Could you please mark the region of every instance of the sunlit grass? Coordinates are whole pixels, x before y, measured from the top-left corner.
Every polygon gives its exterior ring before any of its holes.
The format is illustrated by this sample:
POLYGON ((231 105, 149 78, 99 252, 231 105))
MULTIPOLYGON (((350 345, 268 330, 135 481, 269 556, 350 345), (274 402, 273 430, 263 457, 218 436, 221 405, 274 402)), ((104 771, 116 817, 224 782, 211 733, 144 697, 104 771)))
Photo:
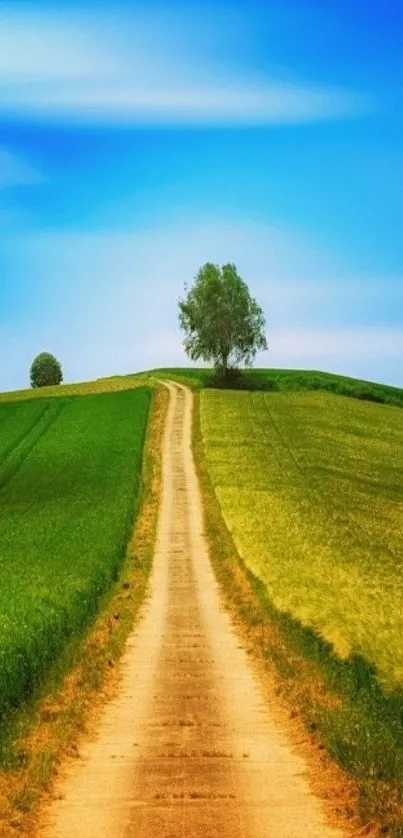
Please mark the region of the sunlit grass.
POLYGON ((403 526, 403 426, 400 410, 321 393, 251 393, 207 390, 201 393, 201 423, 208 467, 228 527, 232 533, 240 554, 251 571, 263 581, 276 608, 289 613, 333 644, 338 656, 345 658, 357 653, 375 665, 384 686, 388 689, 403 684, 403 573, 401 541, 403 526))

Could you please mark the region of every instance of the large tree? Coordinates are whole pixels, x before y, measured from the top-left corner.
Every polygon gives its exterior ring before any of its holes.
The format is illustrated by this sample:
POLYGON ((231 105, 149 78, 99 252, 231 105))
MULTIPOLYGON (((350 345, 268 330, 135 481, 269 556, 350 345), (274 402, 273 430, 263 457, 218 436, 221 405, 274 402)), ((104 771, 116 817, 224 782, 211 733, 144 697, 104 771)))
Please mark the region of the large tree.
POLYGON ((179 300, 179 315, 180 325, 185 335, 184 340, 185 351, 193 361, 202 360, 213 364, 218 374, 225 377, 229 371, 235 369, 242 363, 250 366, 257 352, 268 348, 265 333, 265 318, 262 310, 250 293, 247 285, 238 274, 235 264, 227 264, 221 267, 207 262, 198 272, 191 288, 185 287, 185 298, 179 300))
POLYGON ((43 352, 35 357, 30 368, 30 374, 31 386, 35 388, 52 385, 57 385, 61 383, 63 379, 62 370, 60 363, 51 353, 43 352))

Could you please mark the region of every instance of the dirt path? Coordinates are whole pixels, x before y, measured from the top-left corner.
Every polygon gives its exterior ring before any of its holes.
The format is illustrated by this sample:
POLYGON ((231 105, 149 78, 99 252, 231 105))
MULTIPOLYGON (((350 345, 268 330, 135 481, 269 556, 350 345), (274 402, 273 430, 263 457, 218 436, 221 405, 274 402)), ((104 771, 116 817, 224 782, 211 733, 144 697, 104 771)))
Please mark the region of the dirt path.
POLYGON ((276 727, 246 655, 222 607, 203 536, 199 489, 190 448, 192 396, 189 391, 170 384, 171 395, 164 442, 163 491, 154 566, 149 593, 136 632, 131 637, 124 659, 122 691, 105 709, 97 740, 88 744, 80 759, 60 782, 42 834, 49 838, 213 838, 341 838, 341 832, 326 825, 319 800, 309 791, 303 761, 293 753, 281 732, 276 727))

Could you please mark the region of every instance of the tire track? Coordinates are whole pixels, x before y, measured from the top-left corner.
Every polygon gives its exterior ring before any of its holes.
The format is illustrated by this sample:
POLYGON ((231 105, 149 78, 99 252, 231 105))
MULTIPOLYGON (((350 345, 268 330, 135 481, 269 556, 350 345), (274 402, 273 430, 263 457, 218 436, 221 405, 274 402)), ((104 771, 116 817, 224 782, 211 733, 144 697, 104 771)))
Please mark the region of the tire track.
POLYGON ((7 453, 3 458, 0 464, 0 492, 4 489, 20 469, 31 452, 40 440, 55 422, 61 411, 63 406, 61 400, 54 404, 48 404, 40 415, 24 434, 20 438, 7 453))

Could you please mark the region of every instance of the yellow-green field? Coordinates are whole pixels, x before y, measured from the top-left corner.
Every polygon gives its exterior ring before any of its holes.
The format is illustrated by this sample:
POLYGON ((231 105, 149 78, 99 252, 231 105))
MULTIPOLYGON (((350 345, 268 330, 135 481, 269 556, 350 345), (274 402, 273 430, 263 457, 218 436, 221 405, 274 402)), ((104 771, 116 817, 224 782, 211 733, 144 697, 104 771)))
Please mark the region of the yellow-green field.
POLYGON ((92 381, 69 384, 63 384, 59 386, 52 386, 9 391, 0 393, 0 403, 4 403, 47 398, 58 398, 66 396, 81 395, 88 395, 100 393, 114 392, 131 389, 147 385, 148 377, 146 374, 143 376, 138 375, 128 376, 116 376, 108 378, 102 378, 92 381))
POLYGON ((340 658, 358 653, 375 666, 385 687, 403 686, 403 570, 401 540, 403 528, 403 414, 398 408, 368 403, 326 393, 261 393, 203 390, 200 396, 200 418, 208 469, 228 528, 247 567, 264 582, 271 600, 279 610, 287 612, 331 642, 340 658))

